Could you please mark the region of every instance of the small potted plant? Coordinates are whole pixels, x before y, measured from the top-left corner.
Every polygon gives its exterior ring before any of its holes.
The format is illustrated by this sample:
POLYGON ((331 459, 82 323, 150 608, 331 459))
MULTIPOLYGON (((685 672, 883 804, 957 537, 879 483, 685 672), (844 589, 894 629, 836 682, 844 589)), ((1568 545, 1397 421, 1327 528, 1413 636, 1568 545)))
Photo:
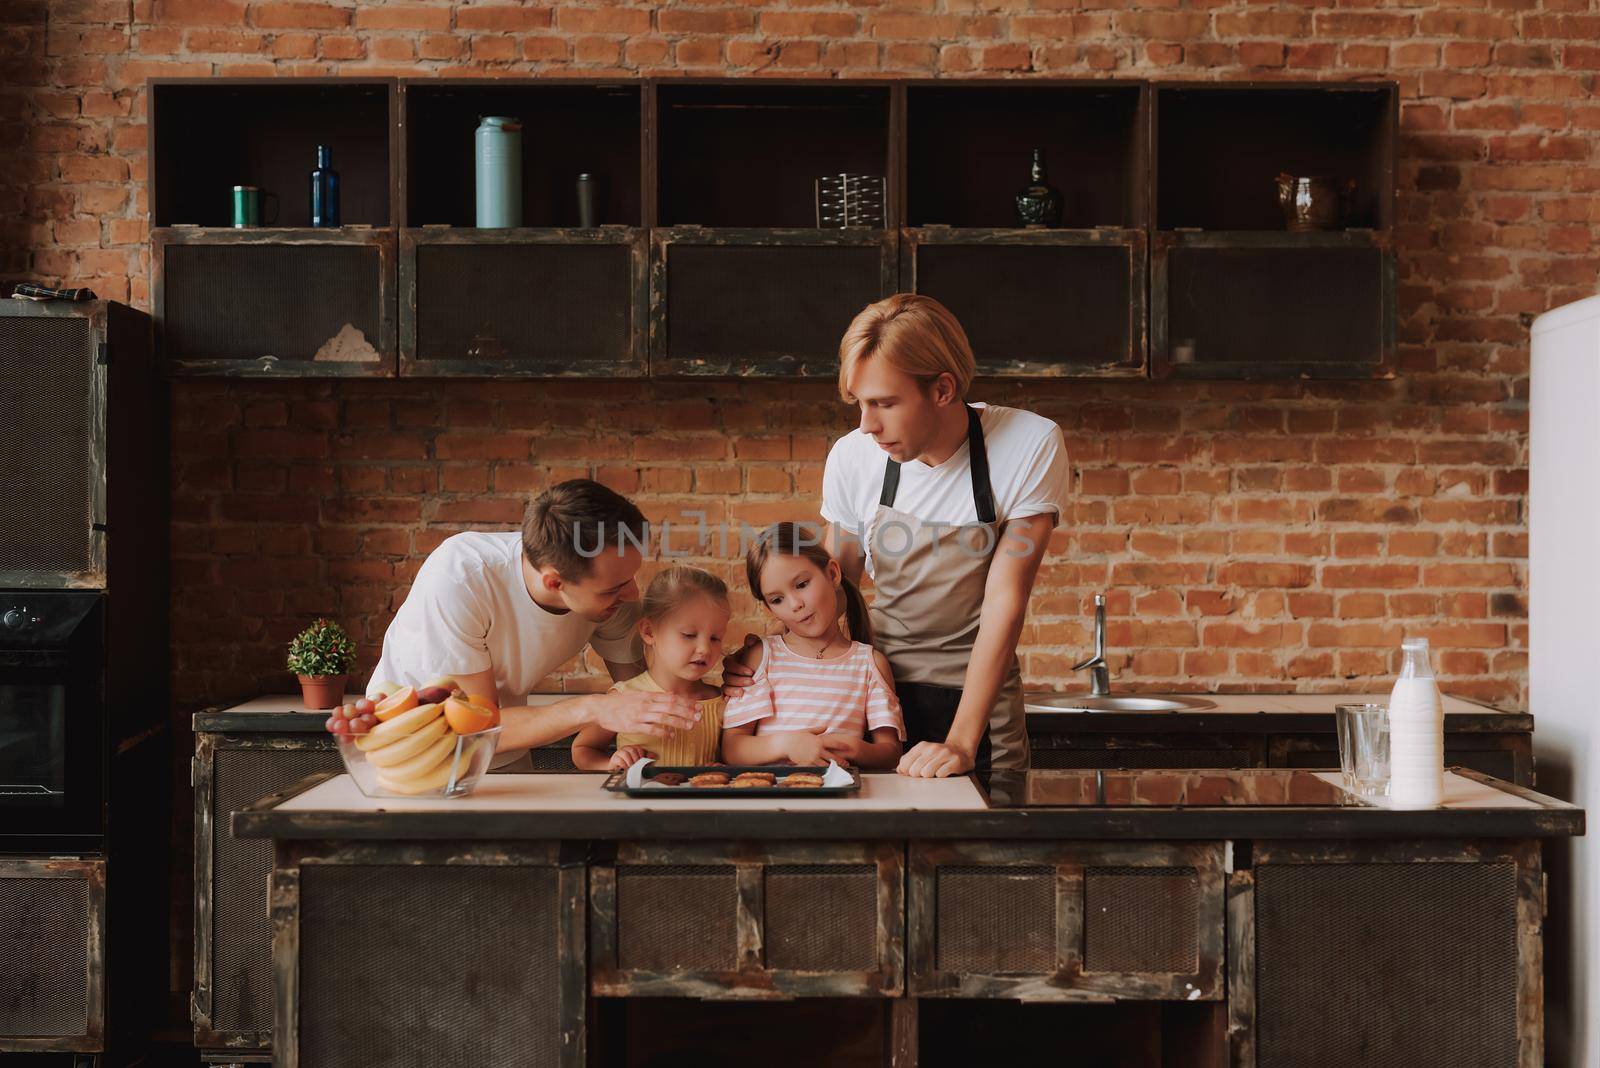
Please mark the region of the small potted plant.
POLYGON ((346 676, 355 668, 356 660, 353 644, 339 623, 320 617, 293 639, 288 649, 287 668, 298 676, 307 710, 322 710, 338 707, 343 696, 346 676))

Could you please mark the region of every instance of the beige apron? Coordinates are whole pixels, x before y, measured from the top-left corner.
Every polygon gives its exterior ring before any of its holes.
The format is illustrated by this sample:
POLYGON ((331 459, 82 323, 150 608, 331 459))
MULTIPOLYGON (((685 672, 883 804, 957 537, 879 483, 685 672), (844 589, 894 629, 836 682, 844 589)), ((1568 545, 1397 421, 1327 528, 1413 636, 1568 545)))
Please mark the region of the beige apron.
MULTIPOLYGON (((870 610, 876 645, 890 661, 907 726, 907 749, 920 740, 946 741, 977 635, 987 575, 1000 537, 979 413, 969 405, 967 440, 977 523, 960 526, 925 522, 893 507, 900 475, 900 463, 887 459, 880 502, 864 533, 873 558, 874 601, 870 610)), ((1014 655, 989 718, 989 727, 978 748, 976 767, 1020 771, 1028 766, 1028 745, 1019 665, 1014 655)))

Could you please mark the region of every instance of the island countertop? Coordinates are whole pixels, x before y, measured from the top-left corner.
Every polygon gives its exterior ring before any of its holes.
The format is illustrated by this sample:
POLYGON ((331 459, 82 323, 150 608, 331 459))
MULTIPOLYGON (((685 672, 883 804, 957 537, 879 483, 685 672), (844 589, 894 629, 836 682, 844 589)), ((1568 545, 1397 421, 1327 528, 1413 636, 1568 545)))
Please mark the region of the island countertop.
POLYGON ((1340 787, 1338 773, 1291 769, 1094 771, 1037 769, 1022 773, 996 773, 940 780, 917 780, 889 773, 863 774, 860 794, 834 798, 628 798, 604 792, 602 774, 487 775, 472 796, 452 799, 368 798, 348 776, 322 773, 232 815, 234 835, 283 839, 552 840, 691 839, 956 839, 1537 838, 1583 834, 1585 813, 1574 806, 1468 769, 1447 772, 1445 805, 1429 810, 1404 810, 1355 796, 1340 787))
MULTIPOLYGON (((1387 703, 1389 694, 1201 693, 1184 694, 1213 702, 1215 708, 1172 712, 1109 712, 1057 711, 1028 713, 1029 731, 1171 731, 1200 732, 1333 731, 1334 705, 1345 703, 1387 703)), ((307 713, 299 695, 264 695, 232 705, 206 709, 192 715, 195 731, 301 731, 312 734, 322 730, 328 712, 307 713)), ((1533 717, 1525 712, 1505 711, 1471 700, 1447 694, 1441 699, 1447 732, 1525 732, 1533 729, 1533 717)), ((539 693, 529 695, 529 704, 545 705, 583 695, 539 693)), ((1027 699, 1060 695, 1053 692, 1029 691, 1027 699)))

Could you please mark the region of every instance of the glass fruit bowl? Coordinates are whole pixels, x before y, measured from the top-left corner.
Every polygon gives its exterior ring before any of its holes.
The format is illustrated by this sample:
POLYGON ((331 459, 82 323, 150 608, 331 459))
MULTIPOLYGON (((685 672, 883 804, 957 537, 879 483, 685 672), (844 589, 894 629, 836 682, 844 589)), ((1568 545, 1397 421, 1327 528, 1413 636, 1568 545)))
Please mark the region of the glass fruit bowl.
POLYGON ((499 725, 465 735, 455 732, 440 716, 415 731, 379 733, 377 728, 366 734, 334 734, 344 766, 364 795, 371 797, 462 797, 471 793, 489 768, 502 729, 499 725))

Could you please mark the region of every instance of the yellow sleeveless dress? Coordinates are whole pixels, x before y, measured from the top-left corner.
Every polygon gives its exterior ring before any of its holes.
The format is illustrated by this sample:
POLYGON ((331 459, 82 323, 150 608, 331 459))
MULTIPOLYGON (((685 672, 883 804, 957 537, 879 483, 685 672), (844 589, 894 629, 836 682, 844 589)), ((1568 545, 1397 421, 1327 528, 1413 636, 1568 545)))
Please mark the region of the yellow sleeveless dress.
MULTIPOLYGON (((664 739, 650 735, 623 733, 617 735, 615 745, 618 749, 632 745, 641 746, 656 754, 656 764, 666 766, 701 766, 716 763, 719 759, 719 753, 723 708, 727 699, 720 695, 697 703, 701 719, 691 731, 676 731, 664 739)), ((615 692, 665 692, 647 670, 634 677, 615 684, 611 689, 615 692)))

